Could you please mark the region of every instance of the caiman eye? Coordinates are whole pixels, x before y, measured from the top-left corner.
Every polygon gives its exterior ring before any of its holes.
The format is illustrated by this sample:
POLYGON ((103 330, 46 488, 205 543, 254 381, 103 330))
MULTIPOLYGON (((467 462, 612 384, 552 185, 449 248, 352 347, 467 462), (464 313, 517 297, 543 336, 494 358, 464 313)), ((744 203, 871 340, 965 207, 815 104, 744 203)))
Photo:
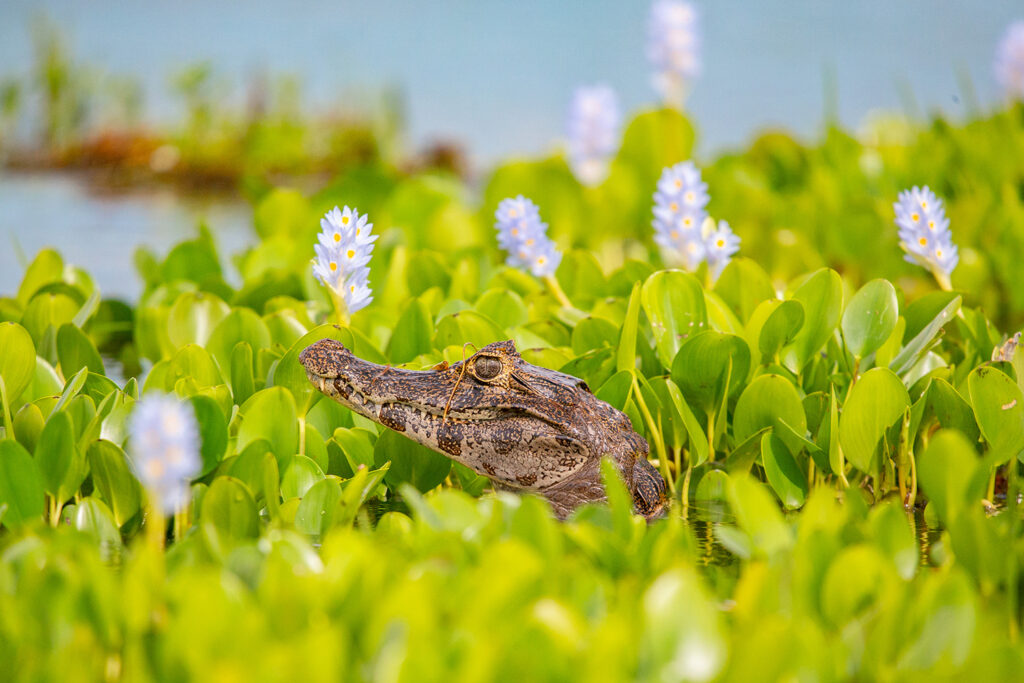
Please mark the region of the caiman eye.
POLYGON ((479 379, 486 380, 495 378, 502 372, 502 363, 499 358, 492 356, 480 356, 474 362, 473 369, 474 373, 479 379))

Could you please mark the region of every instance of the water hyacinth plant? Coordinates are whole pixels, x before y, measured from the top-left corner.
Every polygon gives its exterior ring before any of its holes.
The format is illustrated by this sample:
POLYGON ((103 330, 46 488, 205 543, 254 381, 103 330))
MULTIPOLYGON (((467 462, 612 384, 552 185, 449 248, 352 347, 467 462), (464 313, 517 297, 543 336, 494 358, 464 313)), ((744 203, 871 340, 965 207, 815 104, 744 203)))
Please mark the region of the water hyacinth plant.
POLYGON ((313 261, 313 273, 328 289, 334 302, 337 316, 341 324, 347 324, 348 316, 367 306, 373 299, 368 280, 370 270, 367 266, 372 256, 373 244, 379 236, 372 234, 372 225, 365 214, 360 215, 357 210, 346 207, 342 210, 336 207, 326 213, 321 222, 321 231, 318 237, 319 243, 314 246, 316 257, 313 261))
POLYGON ((647 56, 654 70, 651 83, 667 105, 681 107, 691 83, 700 73, 700 61, 699 54, 700 40, 697 11, 691 4, 682 0, 656 0, 651 7, 648 23, 647 42, 647 56))
POLYGON ((948 219, 945 214, 942 201, 926 186, 920 188, 916 186, 899 194, 898 201, 894 203, 895 221, 899 229, 900 246, 906 253, 904 259, 930 270, 942 289, 951 290, 950 277, 959 260, 958 249, 953 242, 948 219))
POLYGON ((541 221, 538 207, 529 199, 520 195, 514 198, 507 198, 500 202, 495 213, 497 238, 500 247, 507 252, 506 264, 529 272, 545 281, 563 306, 572 307, 570 302, 554 276, 563 256, 554 243, 547 235, 547 224, 541 221))
POLYGON ((617 149, 620 139, 620 129, 622 117, 618 98, 614 90, 606 84, 576 88, 570 105, 567 126, 569 166, 581 185, 592 186, 600 184, 607 177, 610 159, 617 149))
POLYGON ((995 65, 995 76, 1009 98, 1017 100, 1024 100, 1024 21, 1016 21, 1008 27, 998 47, 995 65))
POLYGON ((129 428, 132 461, 137 478, 149 494, 152 510, 157 521, 153 526, 162 528, 162 515, 175 515, 176 537, 183 531, 179 514, 189 503, 191 492, 191 480, 199 475, 201 467, 200 450, 201 445, 196 417, 191 405, 182 402, 172 395, 157 393, 146 396, 137 402, 130 417, 129 428))

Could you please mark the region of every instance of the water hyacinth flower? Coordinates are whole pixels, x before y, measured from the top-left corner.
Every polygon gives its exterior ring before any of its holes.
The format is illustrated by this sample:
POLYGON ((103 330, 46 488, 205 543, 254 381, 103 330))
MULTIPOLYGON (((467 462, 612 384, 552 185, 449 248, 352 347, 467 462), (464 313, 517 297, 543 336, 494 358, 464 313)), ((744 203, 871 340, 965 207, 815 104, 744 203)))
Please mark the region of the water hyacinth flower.
POLYGON ((702 230, 707 214, 705 208, 709 200, 706 183, 702 181, 699 169, 689 160, 664 169, 658 183, 654 198, 654 216, 655 242, 661 246, 666 253, 667 260, 681 263, 689 270, 694 270, 706 257, 705 239, 702 230))
POLYGON ((150 495, 153 506, 164 514, 169 514, 184 507, 190 501, 190 481, 200 474, 201 466, 199 429, 192 406, 170 395, 148 394, 138 401, 129 419, 130 450, 135 473, 150 495))
POLYGON ((654 70, 652 81, 654 87, 668 105, 681 107, 689 85, 700 73, 698 16, 695 7, 683 0, 655 0, 649 14, 647 38, 647 56, 654 70))
POLYGON ((1010 98, 1024 101, 1024 21, 1017 21, 1010 25, 999 45, 995 65, 995 73, 998 81, 1010 98))
POLYGON ((515 198, 508 198, 499 203, 495 215, 498 244, 507 252, 506 265, 527 270, 537 277, 552 278, 560 263, 562 256, 552 240, 546 236, 547 224, 540 221, 539 208, 530 200, 520 195, 515 198))
POLYGON ((951 289, 950 277, 958 262, 958 248, 954 245, 942 201, 926 186, 920 188, 916 187, 900 193, 894 207, 896 224, 899 229, 900 246, 906 252, 905 260, 922 266, 930 270, 944 289, 951 289))
POLYGON ((570 106, 567 125, 569 166, 581 185, 592 186, 599 184, 607 177, 610 159, 617 149, 620 141, 621 112, 616 92, 608 85, 597 85, 590 87, 580 87, 575 90, 570 106))
POLYGON ((708 217, 702 227, 702 231, 707 262, 712 280, 716 280, 735 253, 739 251, 740 238, 732 232, 731 226, 724 220, 719 221, 717 227, 712 219, 708 217))
POLYGON ((367 266, 372 256, 373 244, 379 236, 372 234, 372 224, 367 222, 367 217, 346 206, 342 211, 337 207, 327 212, 321 222, 321 231, 318 236, 318 243, 314 246, 316 257, 313 261, 313 270, 316 277, 330 290, 342 317, 362 309, 372 301, 372 291, 369 287, 368 278, 370 270, 367 266))

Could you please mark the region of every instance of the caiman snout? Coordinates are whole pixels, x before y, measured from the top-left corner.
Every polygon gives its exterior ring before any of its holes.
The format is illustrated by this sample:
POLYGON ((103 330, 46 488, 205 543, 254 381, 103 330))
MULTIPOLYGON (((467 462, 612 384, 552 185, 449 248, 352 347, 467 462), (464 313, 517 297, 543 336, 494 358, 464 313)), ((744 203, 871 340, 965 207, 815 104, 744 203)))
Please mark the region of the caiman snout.
POLYGON ((333 379, 339 377, 338 373, 345 362, 354 359, 353 354, 342 343, 332 339, 323 339, 305 348, 299 355, 299 360, 311 378, 315 376, 324 379, 333 379))

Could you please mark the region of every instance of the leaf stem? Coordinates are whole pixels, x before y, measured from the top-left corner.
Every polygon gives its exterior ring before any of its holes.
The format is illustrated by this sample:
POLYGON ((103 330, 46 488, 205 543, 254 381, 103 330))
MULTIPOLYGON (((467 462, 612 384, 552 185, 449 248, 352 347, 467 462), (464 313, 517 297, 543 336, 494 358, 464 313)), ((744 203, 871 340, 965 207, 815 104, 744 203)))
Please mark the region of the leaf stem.
POLYGON ((564 308, 574 308, 572 303, 556 279, 553 275, 548 275, 543 278, 550 291, 564 308))

